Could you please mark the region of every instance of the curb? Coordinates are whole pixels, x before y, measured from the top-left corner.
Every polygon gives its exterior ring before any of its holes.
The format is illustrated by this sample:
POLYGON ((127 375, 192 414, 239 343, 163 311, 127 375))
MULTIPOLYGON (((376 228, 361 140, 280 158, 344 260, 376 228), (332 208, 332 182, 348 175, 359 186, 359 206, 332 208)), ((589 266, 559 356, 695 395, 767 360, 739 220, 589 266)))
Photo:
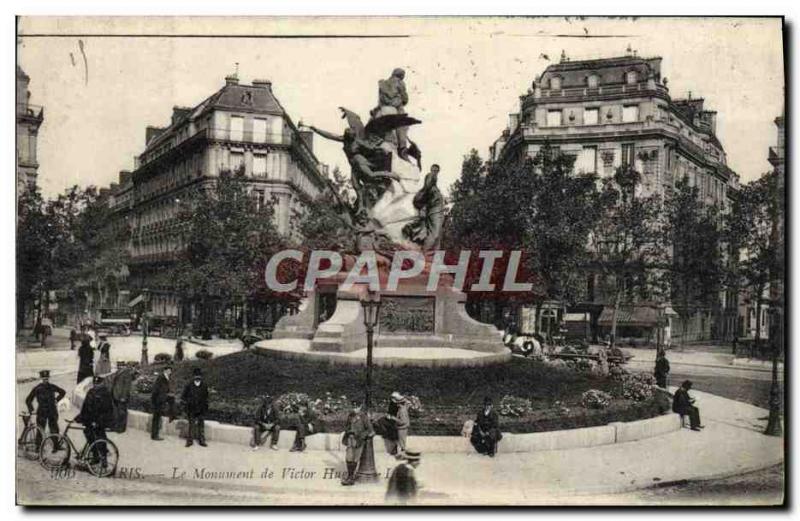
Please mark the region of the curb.
MULTIPOLYGON (((508 362, 513 358, 512 352, 508 351, 498 353, 483 355, 479 357, 460 357, 431 359, 393 357, 385 357, 373 358, 373 365, 379 367, 426 367, 430 368, 441 367, 480 367, 508 362)), ((286 351, 267 348, 256 345, 251 348, 251 351, 261 356, 270 357, 283 360, 297 360, 327 363, 331 365, 354 365, 363 366, 365 361, 361 358, 357 358, 334 352, 318 352, 308 351, 304 352, 286 351)))
MULTIPOLYGON (((659 436, 681 430, 680 417, 672 412, 656 417, 630 422, 615 422, 602 426, 554 431, 527 433, 503 433, 503 438, 498 447, 498 453, 521 453, 591 447, 640 440, 659 436)), ((433 453, 470 453, 474 451, 468 438, 455 436, 409 436, 409 444, 424 452, 433 453)), ((252 439, 252 428, 221 423, 208 419, 205 423, 205 434, 207 440, 249 446, 252 439)), ((318 433, 306 437, 308 450, 331 451, 341 451, 342 433, 318 433)), ((127 428, 149 431, 152 414, 129 409, 127 428)), ((185 437, 188 423, 185 419, 177 419, 171 423, 162 417, 162 434, 185 437)), ((88 377, 75 387, 70 397, 72 404, 80 409, 91 381, 88 377)), ((278 448, 289 449, 294 441, 289 436, 281 436, 278 448)))

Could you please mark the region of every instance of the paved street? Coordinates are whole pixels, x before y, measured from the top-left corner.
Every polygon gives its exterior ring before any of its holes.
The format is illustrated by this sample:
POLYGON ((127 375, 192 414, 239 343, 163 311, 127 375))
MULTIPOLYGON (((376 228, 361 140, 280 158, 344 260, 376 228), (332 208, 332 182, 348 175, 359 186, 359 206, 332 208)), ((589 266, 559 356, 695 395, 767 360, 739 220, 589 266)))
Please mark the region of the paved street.
MULTIPOLYGON (((465 504, 525 503, 530 504, 634 504, 651 501, 708 503, 726 501, 730 496, 719 491, 739 487, 748 491, 747 480, 730 480, 729 476, 762 468, 765 462, 780 463, 783 439, 762 436, 765 411, 742 403, 728 401, 698 392, 697 396, 707 428, 699 433, 683 430, 647 440, 582 449, 521 454, 499 454, 494 460, 475 454, 426 454, 418 473, 425 485, 422 503, 437 504, 455 500, 465 504), (695 478, 713 480, 686 487, 685 480, 695 478), (673 485, 647 491, 641 488, 674 483, 673 485), (676 458, 675 454, 691 454, 692 458, 676 458), (492 490, 486 490, 485 483, 492 483, 492 490)), ((246 446, 212 442, 208 448, 184 448, 182 440, 169 436, 164 442, 151 442, 143 430, 110 435, 121 451, 120 467, 129 471, 112 479, 98 480, 79 470, 74 476, 55 480, 36 463, 17 458, 18 500, 28 503, 66 502, 72 504, 133 504, 170 502, 188 504, 286 504, 318 500, 327 504, 382 504, 386 472, 395 463, 378 449, 375 460, 383 479, 377 484, 346 488, 339 486, 337 473, 343 466, 343 453, 310 451, 302 454, 267 450, 253 452, 246 446), (56 481, 58 486, 40 486, 56 481)), ((767 479, 754 499, 773 503, 781 489, 774 479, 767 479)), ((74 386, 74 374, 63 373, 53 379, 70 391, 74 386)), ((19 403, 34 382, 18 383, 19 403)), ((62 419, 74 416, 75 410, 62 414, 62 419)), ((83 436, 75 432, 76 441, 83 436)))

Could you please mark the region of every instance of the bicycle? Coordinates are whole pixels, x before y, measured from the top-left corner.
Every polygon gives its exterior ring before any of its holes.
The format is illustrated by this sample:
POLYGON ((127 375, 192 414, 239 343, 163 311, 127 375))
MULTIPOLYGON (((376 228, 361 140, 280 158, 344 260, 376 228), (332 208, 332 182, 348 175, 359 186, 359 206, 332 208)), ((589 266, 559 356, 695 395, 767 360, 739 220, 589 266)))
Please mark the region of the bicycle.
POLYGON ((39 452, 39 461, 44 468, 51 471, 62 469, 69 466, 71 453, 77 454, 77 465, 84 465, 95 477, 107 477, 115 474, 118 462, 119 452, 116 446, 112 441, 105 439, 98 439, 90 444, 86 443, 79 452, 68 434, 68 430, 81 428, 73 425, 75 420, 68 420, 63 434, 53 434, 45 438, 41 445, 39 452))
POLYGON ((24 427, 21 435, 18 440, 18 449, 26 459, 36 461, 39 457, 40 447, 45 433, 35 422, 31 422, 31 418, 36 413, 24 414, 19 415, 22 419, 24 427))

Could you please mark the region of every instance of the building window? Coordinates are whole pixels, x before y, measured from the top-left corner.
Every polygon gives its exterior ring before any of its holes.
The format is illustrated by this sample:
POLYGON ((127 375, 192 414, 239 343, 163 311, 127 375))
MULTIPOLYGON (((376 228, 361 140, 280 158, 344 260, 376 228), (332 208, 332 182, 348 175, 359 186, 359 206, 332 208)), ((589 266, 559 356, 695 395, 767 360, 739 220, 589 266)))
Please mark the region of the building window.
POLYGON ((599 116, 599 109, 597 108, 584 109, 584 116, 583 121, 585 125, 594 125, 598 124, 599 116))
POLYGON ((270 120, 270 132, 269 141, 278 143, 282 142, 283 128, 283 119, 280 117, 271 117, 270 120))
POLYGON ((623 168, 629 168, 633 166, 634 162, 635 144, 623 144, 622 149, 621 164, 623 168))
POLYGON ((267 134, 267 120, 262 118, 257 118, 253 120, 253 141, 259 143, 266 142, 267 134))
POLYGON ((628 71, 626 74, 625 79, 627 84, 636 84, 638 79, 638 75, 637 75, 636 71, 628 71))
POLYGON ((253 175, 259 177, 266 177, 266 172, 267 156, 263 154, 257 154, 253 156, 253 175))
POLYGON ((587 77, 587 86, 592 89, 597 88, 599 83, 599 79, 597 75, 593 74, 587 77))
POLYGON ((584 146, 578 158, 576 171, 580 173, 597 173, 597 146, 584 146))
POLYGON ((235 141, 243 141, 244 122, 244 118, 239 116, 231 116, 230 121, 230 140, 235 141))
POLYGON ((547 126, 551 127, 562 126, 562 110, 549 110, 547 113, 547 126))
POLYGON ((623 122, 635 122, 639 120, 639 109, 638 105, 627 105, 623 107, 623 122))
POLYGON ((560 90, 561 88, 561 78, 556 76, 549 79, 550 88, 552 90, 560 90))
POLYGON ((244 166, 244 152, 234 152, 232 151, 229 155, 229 167, 231 172, 236 172, 244 166))

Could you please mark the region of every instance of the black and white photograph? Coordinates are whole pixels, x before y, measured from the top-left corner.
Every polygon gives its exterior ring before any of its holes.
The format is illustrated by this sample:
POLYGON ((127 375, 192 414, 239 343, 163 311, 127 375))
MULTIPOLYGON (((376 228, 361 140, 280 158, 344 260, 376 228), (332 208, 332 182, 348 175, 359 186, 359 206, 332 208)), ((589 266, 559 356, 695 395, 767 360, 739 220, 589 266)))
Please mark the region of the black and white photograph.
POLYGON ((786 506, 788 307, 786 193, 787 25, 782 16, 60 16, 17 15, 15 41, 15 180, 3 184, 13 211, 14 295, 4 307, 15 323, 14 378, 14 493, 18 506, 564 507, 786 506))

